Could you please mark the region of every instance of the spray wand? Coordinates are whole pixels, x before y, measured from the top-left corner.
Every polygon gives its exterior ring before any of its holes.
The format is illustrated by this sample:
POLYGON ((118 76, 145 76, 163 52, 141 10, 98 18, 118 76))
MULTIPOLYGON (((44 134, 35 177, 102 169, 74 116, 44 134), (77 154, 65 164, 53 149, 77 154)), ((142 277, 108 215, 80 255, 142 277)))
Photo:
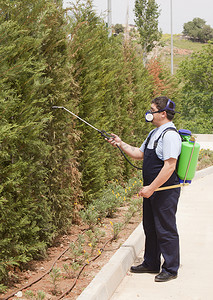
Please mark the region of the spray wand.
POLYGON ((51 108, 56 109, 62 109, 66 110, 66 111, 74 116, 83 122, 91 127, 95 130, 98 131, 101 135, 102 136, 108 139, 113 138, 112 135, 103 130, 100 130, 95 127, 83 119, 78 116, 72 112, 70 111, 66 108, 62 106, 54 106, 51 108))
MULTIPOLYGON (((110 134, 105 131, 106 130, 101 130, 95 127, 89 123, 72 112, 70 111, 66 108, 62 106, 54 106, 51 108, 56 109, 63 109, 77 118, 81 121, 95 130, 99 133, 105 138, 109 140, 109 139, 113 139, 114 137, 110 134)), ((140 168, 132 164, 121 149, 118 145, 116 145, 118 149, 119 149, 121 153, 125 158, 128 162, 130 164, 135 168, 141 170, 143 169, 141 168, 140 168)))

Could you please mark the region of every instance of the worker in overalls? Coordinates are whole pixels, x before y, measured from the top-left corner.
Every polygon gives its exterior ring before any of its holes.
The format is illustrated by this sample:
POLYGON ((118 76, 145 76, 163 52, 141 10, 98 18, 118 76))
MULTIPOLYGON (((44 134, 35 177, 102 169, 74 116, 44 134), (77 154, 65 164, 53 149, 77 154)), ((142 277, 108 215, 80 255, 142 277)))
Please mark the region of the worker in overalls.
POLYGON ((134 159, 139 160, 143 160, 143 187, 139 193, 143 198, 143 225, 145 236, 145 248, 144 259, 141 265, 131 267, 130 271, 134 273, 160 273, 154 277, 156 282, 163 282, 168 281, 177 277, 179 265, 179 238, 176 225, 176 214, 178 201, 180 194, 180 188, 171 189, 155 192, 156 189, 163 186, 169 186, 179 184, 179 181, 175 171, 177 160, 181 151, 181 140, 180 136, 177 132, 172 120, 175 114, 175 103, 166 97, 156 97, 151 104, 151 108, 146 114, 146 121, 151 122, 156 128, 150 132, 148 136, 140 148, 134 147, 122 141, 118 136, 113 134, 113 138, 108 141, 114 146, 118 145, 124 152, 134 159), (161 254, 164 260, 161 267, 161 254))

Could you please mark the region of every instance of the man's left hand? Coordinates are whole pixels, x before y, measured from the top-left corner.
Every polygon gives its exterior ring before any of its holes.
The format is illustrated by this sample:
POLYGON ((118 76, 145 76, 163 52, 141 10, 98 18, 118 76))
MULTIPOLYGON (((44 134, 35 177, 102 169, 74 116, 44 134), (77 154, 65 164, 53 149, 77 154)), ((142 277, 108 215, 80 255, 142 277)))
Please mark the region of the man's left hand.
POLYGON ((144 186, 140 191, 138 194, 140 196, 145 198, 149 198, 154 192, 154 190, 149 186, 144 186))

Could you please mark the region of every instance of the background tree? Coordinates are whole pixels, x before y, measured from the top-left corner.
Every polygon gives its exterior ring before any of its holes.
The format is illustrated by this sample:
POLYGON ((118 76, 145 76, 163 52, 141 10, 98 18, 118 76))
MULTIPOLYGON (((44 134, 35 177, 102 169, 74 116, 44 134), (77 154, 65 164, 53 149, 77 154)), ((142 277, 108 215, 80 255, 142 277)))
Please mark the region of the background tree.
POLYGON ((200 42, 204 43, 212 39, 213 39, 213 28, 210 27, 212 26, 206 25, 206 20, 199 18, 194 18, 193 20, 184 24, 183 29, 183 34, 191 39, 191 40, 200 42))
POLYGON ((135 18, 135 22, 140 36, 139 44, 140 43, 142 47, 144 65, 146 64, 147 60, 147 54, 154 48, 155 44, 155 42, 159 41, 162 35, 162 32, 158 30, 158 19, 160 14, 159 9, 159 5, 153 0, 136 0, 135 2, 135 6, 134 10, 136 19, 135 18))
POLYGON ((192 57, 186 59, 182 62, 178 71, 178 75, 181 80, 181 84, 183 84, 182 93, 182 116, 183 124, 193 132, 196 133, 204 133, 208 134, 213 133, 213 117, 212 119, 213 111, 213 45, 208 45, 210 46, 204 48, 201 52, 192 53, 192 57))

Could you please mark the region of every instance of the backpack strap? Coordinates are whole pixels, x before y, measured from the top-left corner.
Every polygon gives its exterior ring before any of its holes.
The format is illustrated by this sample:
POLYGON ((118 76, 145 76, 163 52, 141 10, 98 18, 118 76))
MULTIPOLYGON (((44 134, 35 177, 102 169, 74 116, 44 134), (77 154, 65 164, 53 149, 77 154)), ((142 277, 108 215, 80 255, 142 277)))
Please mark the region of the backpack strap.
POLYGON ((162 135, 162 139, 163 138, 166 132, 169 131, 174 131, 178 133, 179 132, 175 129, 177 128, 172 127, 169 127, 165 129, 160 135, 157 139, 157 140, 154 141, 154 149, 156 149, 158 144, 158 142, 162 135))
MULTIPOLYGON (((177 129, 173 127, 169 127, 165 129, 160 135, 157 139, 157 140, 154 141, 154 148, 152 149, 156 150, 158 143, 158 142, 162 135, 162 139, 163 138, 166 132, 169 131, 174 131, 178 133, 179 134, 177 130, 175 130, 177 129)), ((149 136, 148 137, 145 145, 144 152, 145 150, 146 149, 148 145, 152 135, 154 132, 153 130, 149 136)))

